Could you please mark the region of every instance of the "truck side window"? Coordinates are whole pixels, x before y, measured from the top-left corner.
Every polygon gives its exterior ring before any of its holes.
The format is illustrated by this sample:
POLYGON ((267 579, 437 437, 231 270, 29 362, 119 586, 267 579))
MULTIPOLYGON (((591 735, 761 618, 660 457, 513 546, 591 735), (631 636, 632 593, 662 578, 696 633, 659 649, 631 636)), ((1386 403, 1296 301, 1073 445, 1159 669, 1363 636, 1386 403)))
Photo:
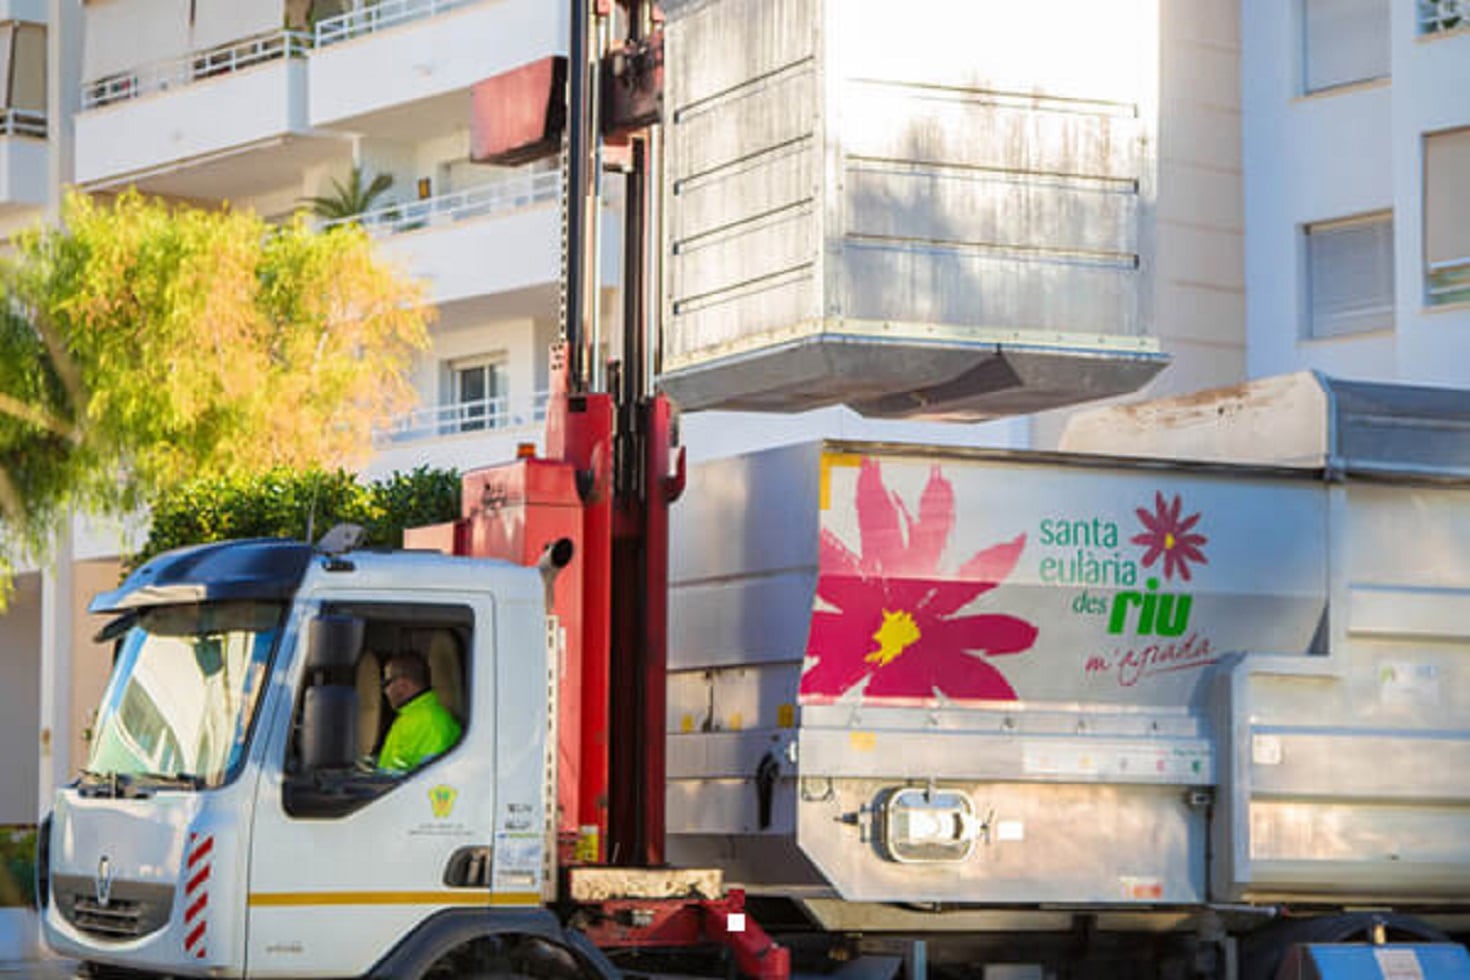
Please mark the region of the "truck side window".
POLYGON ((305 677, 296 698, 292 737, 285 762, 284 804, 289 815, 306 818, 332 818, 351 813, 394 789, 406 776, 452 752, 462 739, 470 717, 472 613, 468 607, 398 603, 328 603, 323 614, 355 617, 363 621, 363 643, 354 668, 331 677, 305 677), (352 767, 307 770, 303 757, 300 734, 311 689, 312 685, 333 684, 355 706, 354 739, 358 763, 352 767))

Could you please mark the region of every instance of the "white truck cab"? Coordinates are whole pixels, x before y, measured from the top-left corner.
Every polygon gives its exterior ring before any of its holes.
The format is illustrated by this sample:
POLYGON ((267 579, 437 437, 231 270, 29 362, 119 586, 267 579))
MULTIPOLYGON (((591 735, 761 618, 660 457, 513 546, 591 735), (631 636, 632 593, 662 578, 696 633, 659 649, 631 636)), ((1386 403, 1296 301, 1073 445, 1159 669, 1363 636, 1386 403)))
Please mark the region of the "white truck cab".
POLYGON ((482 932, 488 910, 521 935, 559 931, 545 908, 553 856, 546 804, 555 776, 548 738, 552 707, 543 579, 537 570, 502 562, 413 553, 323 554, 300 542, 258 540, 199 546, 156 557, 90 607, 118 617, 104 632, 117 639, 115 668, 99 713, 93 751, 81 779, 58 795, 43 847, 44 931, 53 950, 80 960, 186 976, 300 977, 421 974, 425 938, 437 950, 468 914, 482 932), (459 743, 407 774, 380 773, 367 758, 389 726, 392 713, 380 691, 382 661, 406 649, 423 655, 440 700, 464 727, 459 743))

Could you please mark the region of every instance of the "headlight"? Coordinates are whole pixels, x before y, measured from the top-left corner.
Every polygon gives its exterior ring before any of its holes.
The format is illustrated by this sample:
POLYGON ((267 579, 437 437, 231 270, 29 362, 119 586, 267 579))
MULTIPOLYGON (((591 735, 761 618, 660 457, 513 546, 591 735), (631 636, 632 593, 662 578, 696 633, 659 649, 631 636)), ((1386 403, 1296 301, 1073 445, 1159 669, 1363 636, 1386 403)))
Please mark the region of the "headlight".
POLYGON ((960 791, 909 788, 889 791, 880 811, 882 815, 881 843, 888 857, 897 862, 914 863, 957 862, 969 857, 976 841, 986 833, 985 824, 976 817, 974 805, 968 795, 960 791))

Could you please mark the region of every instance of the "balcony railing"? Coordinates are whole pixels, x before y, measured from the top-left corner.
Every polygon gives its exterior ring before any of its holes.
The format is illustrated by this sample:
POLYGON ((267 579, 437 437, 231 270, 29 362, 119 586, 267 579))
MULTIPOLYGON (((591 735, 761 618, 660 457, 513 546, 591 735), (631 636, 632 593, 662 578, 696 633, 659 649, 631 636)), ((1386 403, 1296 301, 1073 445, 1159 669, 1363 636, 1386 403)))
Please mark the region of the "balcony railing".
POLYGON ((353 217, 337 219, 324 223, 323 229, 355 222, 374 234, 386 235, 443 225, 496 213, 504 213, 537 204, 559 200, 561 175, 556 171, 545 171, 490 183, 449 194, 406 203, 381 207, 353 217))
POLYGON ((1419 28, 1421 34, 1440 33, 1470 26, 1470 0, 1418 0, 1419 28))
POLYGON ((44 113, 25 110, 0 108, 0 136, 22 136, 43 139, 47 139, 47 117, 44 113))
POLYGON ((311 47, 311 37, 303 32, 281 31, 254 36, 183 57, 101 77, 83 84, 82 110, 93 109, 129 100, 153 93, 232 73, 265 63, 286 58, 304 57, 311 47))
POLYGON ((1428 268, 1427 285, 1427 296, 1429 305, 1444 305, 1455 303, 1470 302, 1470 257, 1439 262, 1430 264, 1428 268))
POLYGON ((545 420, 548 392, 535 393, 530 400, 512 403, 505 397, 490 398, 419 409, 396 416, 374 430, 374 443, 380 446, 401 444, 442 437, 523 428, 539 423, 545 420))
POLYGON ((315 42, 317 47, 324 47, 403 24, 423 19, 477 2, 482 0, 372 0, 363 8, 321 20, 315 27, 315 42))

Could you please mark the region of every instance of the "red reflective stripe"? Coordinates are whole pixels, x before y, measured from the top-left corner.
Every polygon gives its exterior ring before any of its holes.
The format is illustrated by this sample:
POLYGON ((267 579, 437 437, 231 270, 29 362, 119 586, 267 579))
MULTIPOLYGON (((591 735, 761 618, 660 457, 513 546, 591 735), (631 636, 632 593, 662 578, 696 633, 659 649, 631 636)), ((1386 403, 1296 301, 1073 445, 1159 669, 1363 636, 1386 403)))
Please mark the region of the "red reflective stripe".
POLYGON ((186 886, 186 894, 194 892, 209 878, 211 869, 210 865, 204 865, 194 877, 189 880, 186 886))
POLYGON ((204 909, 207 904, 208 892, 200 893, 199 898, 187 909, 185 917, 186 923, 191 921, 199 915, 204 909))
POLYGON ((188 861, 190 869, 203 858, 212 852, 213 837, 206 837, 203 841, 190 855, 188 861))
MULTIPOLYGON (((184 945, 186 950, 190 950, 201 940, 205 933, 206 923, 202 921, 187 935, 184 945)), ((201 949, 200 955, 203 954, 201 949)))

